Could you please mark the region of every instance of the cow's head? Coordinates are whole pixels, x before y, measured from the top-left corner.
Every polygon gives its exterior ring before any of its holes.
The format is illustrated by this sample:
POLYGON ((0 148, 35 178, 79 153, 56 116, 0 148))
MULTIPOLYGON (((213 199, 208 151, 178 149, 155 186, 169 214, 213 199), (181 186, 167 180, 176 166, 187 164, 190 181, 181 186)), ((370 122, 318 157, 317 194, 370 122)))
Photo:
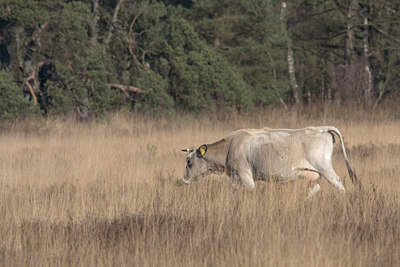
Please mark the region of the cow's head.
POLYGON ((182 179, 183 183, 189 184, 193 181, 195 181, 199 180, 199 178, 203 177, 209 173, 209 170, 207 162, 204 157, 207 151, 207 145, 203 145, 196 149, 196 150, 192 148, 181 150, 189 153, 186 159, 186 168, 185 173, 182 179))

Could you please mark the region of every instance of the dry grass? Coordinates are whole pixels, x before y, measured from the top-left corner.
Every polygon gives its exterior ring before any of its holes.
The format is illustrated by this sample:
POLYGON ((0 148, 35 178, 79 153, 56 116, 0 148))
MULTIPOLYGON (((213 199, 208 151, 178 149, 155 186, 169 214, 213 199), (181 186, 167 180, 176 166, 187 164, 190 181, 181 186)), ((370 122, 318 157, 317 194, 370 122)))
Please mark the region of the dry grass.
POLYGON ((395 266, 400 264, 400 164, 400 121, 386 114, 371 115, 354 112, 348 113, 317 111, 314 115, 271 109, 262 114, 242 116, 235 114, 195 120, 182 116, 176 122, 168 119, 153 119, 116 114, 109 122, 85 125, 59 120, 33 125, 25 122, 2 130, 0 141, 0 261, 6 266, 53 266, 68 265, 91 266, 345 266, 395 266), (243 188, 234 189, 217 176, 212 176, 190 186, 180 186, 175 182, 184 172, 185 156, 179 149, 217 140, 232 130, 247 127, 304 127, 311 125, 334 125, 340 129, 345 139, 351 162, 366 190, 358 192, 350 183, 341 154, 335 153, 334 162, 335 168, 344 181, 349 194, 342 198, 327 182, 321 182, 322 192, 310 201, 304 201, 307 186, 302 182, 280 185, 258 182, 255 191, 250 192, 243 188))

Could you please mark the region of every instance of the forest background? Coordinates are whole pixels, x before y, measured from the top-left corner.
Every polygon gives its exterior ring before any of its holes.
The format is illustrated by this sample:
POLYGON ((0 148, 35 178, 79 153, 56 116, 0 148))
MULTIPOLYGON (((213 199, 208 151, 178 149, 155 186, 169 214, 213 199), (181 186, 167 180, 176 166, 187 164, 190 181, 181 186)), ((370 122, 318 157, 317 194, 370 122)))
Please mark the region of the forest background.
POLYGON ((370 0, 295 0, 291 1, 273 0, 190 0, 138 1, 120 0, 2 0, 0 4, 0 45, 2 69, 0 73, 0 115, 2 119, 16 119, 28 116, 68 115, 84 120, 101 117, 111 112, 123 109, 152 114, 173 114, 177 112, 199 113, 204 110, 216 112, 249 111, 277 104, 286 108, 293 106, 355 105, 372 109, 388 101, 399 100, 400 46, 400 1, 370 0))
POLYGON ((400 190, 399 186, 400 128, 400 75, 400 0, 291 0, 219 0, 165 1, 99 0, 0 0, 0 218, 0 261, 7 266, 80 266, 347 266, 400 266, 400 190), (333 154, 333 164, 348 193, 344 197, 325 181, 321 181, 321 192, 310 201, 305 201, 307 184, 302 181, 286 184, 258 182, 253 192, 241 187, 235 189, 218 176, 209 176, 193 186, 181 186, 186 154, 180 149, 215 141, 228 133, 241 128, 300 128, 310 125, 335 125, 343 134, 349 159, 363 186, 361 191, 351 186, 338 144, 333 154))

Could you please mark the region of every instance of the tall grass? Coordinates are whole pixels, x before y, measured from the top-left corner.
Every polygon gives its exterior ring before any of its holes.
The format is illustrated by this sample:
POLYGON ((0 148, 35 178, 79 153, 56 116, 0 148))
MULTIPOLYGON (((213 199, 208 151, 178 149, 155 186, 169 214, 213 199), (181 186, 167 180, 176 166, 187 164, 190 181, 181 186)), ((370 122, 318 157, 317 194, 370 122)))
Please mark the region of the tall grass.
POLYGON ((400 120, 386 114, 370 115, 359 112, 316 110, 313 114, 275 109, 252 115, 223 114, 194 119, 189 116, 180 116, 177 120, 116 114, 108 122, 88 124, 76 124, 70 121, 54 120, 35 124, 27 122, 3 127, 0 138, 0 261, 6 266, 53 266, 68 265, 91 266, 346 266, 395 266, 400 264, 400 134, 400 120), (277 127, 294 128, 311 125, 333 125, 340 129, 344 137, 350 160, 364 187, 360 192, 351 184, 339 149, 334 153, 334 168, 344 182, 348 193, 343 197, 325 181, 321 183, 322 191, 311 200, 305 201, 307 186, 303 181, 286 184, 256 182, 256 189, 251 192, 242 187, 234 188, 223 177, 211 176, 189 186, 181 186, 175 181, 183 175, 186 154, 179 149, 216 141, 237 128, 277 127))

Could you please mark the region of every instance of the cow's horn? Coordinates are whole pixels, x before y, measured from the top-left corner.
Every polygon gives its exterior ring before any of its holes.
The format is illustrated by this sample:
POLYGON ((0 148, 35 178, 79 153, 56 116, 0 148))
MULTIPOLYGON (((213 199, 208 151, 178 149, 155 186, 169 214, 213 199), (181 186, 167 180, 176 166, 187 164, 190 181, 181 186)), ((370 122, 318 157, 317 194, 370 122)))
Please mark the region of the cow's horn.
POLYGON ((194 150, 194 148, 189 148, 187 149, 183 149, 180 151, 187 152, 193 152, 194 150))

